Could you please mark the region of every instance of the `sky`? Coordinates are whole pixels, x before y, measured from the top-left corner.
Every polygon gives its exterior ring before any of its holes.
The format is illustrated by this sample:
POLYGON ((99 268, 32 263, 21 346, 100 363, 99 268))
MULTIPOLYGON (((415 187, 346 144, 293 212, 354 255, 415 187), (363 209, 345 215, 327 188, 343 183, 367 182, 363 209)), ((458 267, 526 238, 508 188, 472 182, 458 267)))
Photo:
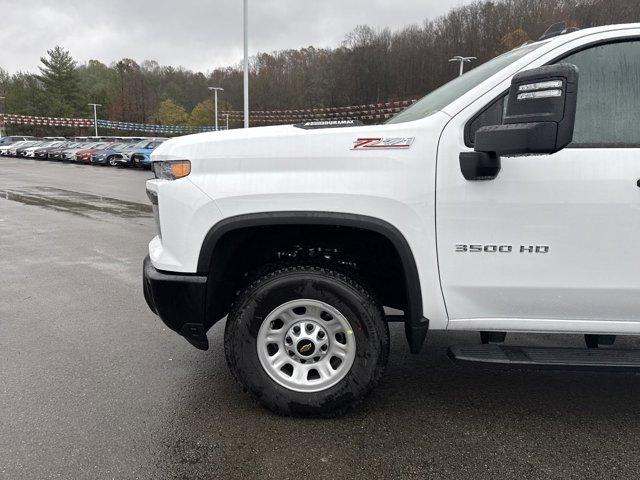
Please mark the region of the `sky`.
MULTIPOLYGON (((126 57, 136 61, 155 60, 162 65, 181 66, 192 70, 208 72, 216 67, 233 65, 241 61, 243 53, 242 20, 242 0, 110 0, 0 0, 0 10, 3 22, 0 31, 0 67, 11 73, 18 71, 36 72, 40 57, 49 49, 58 44, 69 50, 73 57, 81 63, 96 59, 108 64, 126 57)), ((469 0, 249 0, 249 54, 290 48, 338 46, 346 34, 358 25, 365 24, 380 28, 388 27, 394 29, 440 16, 452 8, 469 2, 469 0)))

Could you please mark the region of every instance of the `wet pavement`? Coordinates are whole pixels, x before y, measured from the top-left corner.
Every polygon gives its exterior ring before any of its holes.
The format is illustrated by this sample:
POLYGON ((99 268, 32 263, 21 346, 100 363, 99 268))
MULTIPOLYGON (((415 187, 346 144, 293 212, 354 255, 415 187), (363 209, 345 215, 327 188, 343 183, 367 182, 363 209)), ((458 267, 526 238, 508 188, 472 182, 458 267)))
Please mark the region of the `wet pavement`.
MULTIPOLYGON (((155 229, 143 186, 149 172, 0 158, 0 272, 0 479, 164 479, 285 478, 532 479, 637 478, 640 473, 640 377, 629 374, 604 374, 468 368, 452 364, 445 355, 448 343, 478 342, 476 334, 430 334, 423 354, 409 355, 400 325, 393 325, 390 363, 381 385, 358 411, 332 421, 280 418, 255 405, 234 383, 225 365, 222 342, 223 324, 209 331, 210 351, 198 351, 164 327, 144 304, 140 279, 142 259, 155 229)), ((580 338, 543 336, 536 339, 550 345, 580 344, 580 338)), ((514 336, 507 343, 534 343, 530 337, 514 336)), ((638 346, 638 340, 624 340, 622 346, 638 346)))
POLYGON ((108 214, 123 218, 133 218, 148 217, 152 215, 152 209, 151 205, 136 203, 98 195, 94 195, 56 188, 43 186, 29 188, 0 190, 0 198, 18 202, 26 205, 30 205, 91 218, 99 218, 104 214, 108 214))

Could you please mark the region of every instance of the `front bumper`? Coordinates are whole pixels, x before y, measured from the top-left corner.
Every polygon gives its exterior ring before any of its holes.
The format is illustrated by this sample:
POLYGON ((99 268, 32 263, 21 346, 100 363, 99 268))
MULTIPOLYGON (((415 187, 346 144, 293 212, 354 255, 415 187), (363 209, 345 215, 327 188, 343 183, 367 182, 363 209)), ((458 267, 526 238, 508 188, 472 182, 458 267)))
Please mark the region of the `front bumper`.
POLYGON ((168 273, 157 270, 152 264, 148 255, 143 261, 143 288, 145 299, 149 307, 168 327, 184 337, 194 346, 202 350, 207 350, 209 346, 206 334, 206 319, 205 314, 207 277, 193 274, 168 273))
POLYGON ((151 162, 150 157, 145 156, 140 154, 135 154, 130 157, 130 158, 132 166, 140 168, 151 168, 151 162))
POLYGON ((122 158, 115 158, 114 161, 117 166, 131 166, 131 161, 128 157, 124 157, 122 158))

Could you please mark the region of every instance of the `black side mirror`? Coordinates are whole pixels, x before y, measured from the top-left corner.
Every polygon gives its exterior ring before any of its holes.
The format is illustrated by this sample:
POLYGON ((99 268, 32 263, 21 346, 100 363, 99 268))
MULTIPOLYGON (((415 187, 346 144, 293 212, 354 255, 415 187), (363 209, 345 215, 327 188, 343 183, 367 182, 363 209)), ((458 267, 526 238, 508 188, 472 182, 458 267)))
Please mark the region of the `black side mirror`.
POLYGON ((566 147, 572 140, 575 121, 578 83, 578 69, 572 64, 557 64, 521 72, 514 76, 510 87, 507 110, 502 125, 481 127, 476 134, 474 146, 477 152, 494 152, 499 155, 542 154, 554 153, 566 147))
POLYGON ((562 149, 572 141, 575 119, 578 85, 578 68, 571 64, 556 64, 520 72, 513 77, 510 89, 506 114, 501 125, 482 127, 476 132, 474 146, 475 152, 463 152, 460 156, 460 165, 463 174, 467 180, 494 179, 500 170, 500 155, 552 154, 562 149))

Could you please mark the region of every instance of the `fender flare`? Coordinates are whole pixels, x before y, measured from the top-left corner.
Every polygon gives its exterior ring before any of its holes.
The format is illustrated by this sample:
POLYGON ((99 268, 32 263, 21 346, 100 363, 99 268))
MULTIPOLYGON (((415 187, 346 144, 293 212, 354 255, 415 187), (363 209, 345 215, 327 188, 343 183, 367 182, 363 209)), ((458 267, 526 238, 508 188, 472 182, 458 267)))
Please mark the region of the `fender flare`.
POLYGON ((405 311, 405 332, 412 353, 419 353, 427 333, 429 321, 423 317, 422 298, 418 269, 410 246, 403 234, 393 225, 381 219, 364 215, 335 212, 311 211, 280 211, 246 214, 229 217, 219 222, 210 229, 204 238, 199 255, 197 268, 198 274, 208 275, 214 251, 219 240, 226 234, 235 230, 252 227, 282 225, 319 225, 352 227, 371 231, 382 235, 391 242, 400 257, 403 269, 407 294, 407 311, 405 311))

